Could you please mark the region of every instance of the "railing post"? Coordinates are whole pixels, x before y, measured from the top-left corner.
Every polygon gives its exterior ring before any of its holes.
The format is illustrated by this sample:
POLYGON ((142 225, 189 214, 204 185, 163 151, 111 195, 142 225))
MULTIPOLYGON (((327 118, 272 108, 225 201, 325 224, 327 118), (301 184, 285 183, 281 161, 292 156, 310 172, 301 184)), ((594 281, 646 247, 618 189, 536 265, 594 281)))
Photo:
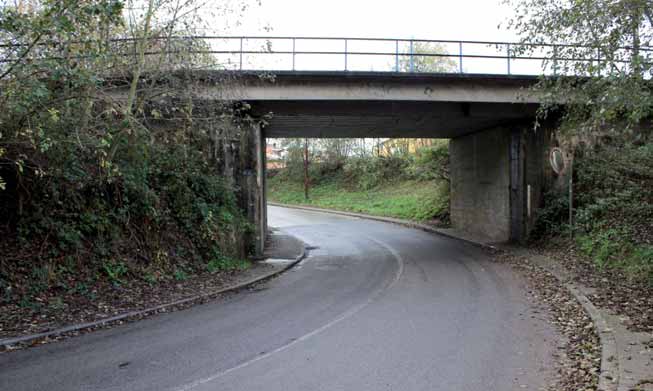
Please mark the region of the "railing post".
POLYGON ((295 67, 296 47, 296 38, 292 38, 292 70, 295 71, 295 67))
POLYGON ((399 72, 399 42, 397 39, 395 42, 395 72, 399 72))
POLYGON ((510 60, 510 45, 508 42, 507 47, 507 74, 509 75, 511 74, 511 70, 510 65, 511 67, 510 60))
POLYGON ((242 70, 243 60, 243 39, 241 36, 240 40, 240 44, 239 61, 239 69, 242 70))
POLYGON ((459 41, 459 73, 463 74, 463 54, 462 41, 459 41))
POLYGON ((410 62, 409 69, 412 74, 414 71, 414 67, 413 48, 413 40, 410 40, 410 59, 409 64, 410 62))
POLYGON ((345 71, 349 70, 348 69, 348 65, 347 63, 348 57, 347 51, 348 51, 347 45, 348 47, 348 43, 347 39, 344 40, 345 46, 345 71))

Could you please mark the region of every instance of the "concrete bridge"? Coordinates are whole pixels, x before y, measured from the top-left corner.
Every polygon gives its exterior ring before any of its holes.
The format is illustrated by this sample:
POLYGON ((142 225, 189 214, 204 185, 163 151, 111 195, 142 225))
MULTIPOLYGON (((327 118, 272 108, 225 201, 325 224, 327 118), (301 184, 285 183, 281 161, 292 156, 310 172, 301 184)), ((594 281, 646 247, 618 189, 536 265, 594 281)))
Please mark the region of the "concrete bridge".
MULTIPOLYGON (((254 117, 272 114, 266 126, 254 129, 255 137, 257 186, 252 215, 257 225, 259 240, 264 240, 266 223, 265 170, 264 146, 266 137, 296 137, 317 138, 340 137, 389 137, 450 138, 451 178, 451 219, 454 227, 500 242, 523 240, 533 225, 537 208, 540 204, 547 171, 545 164, 547 141, 545 131, 533 132, 533 124, 537 107, 537 98, 528 95, 527 88, 537 82, 535 76, 351 72, 287 71, 275 73, 273 77, 264 77, 254 72, 242 72, 235 87, 230 89, 232 99, 249 102, 254 117)), ((224 96, 224 85, 201 84, 202 76, 198 75, 201 87, 194 92, 204 100, 219 99, 224 96)))
MULTIPOLYGON (((303 137, 312 138, 345 137, 429 137, 450 139, 451 179, 451 218, 453 227, 484 236, 496 242, 524 240, 533 225, 546 183, 551 174, 546 165, 549 132, 543 128, 534 133, 533 126, 539 99, 527 91, 538 80, 536 75, 513 75, 517 61, 535 61, 541 64, 547 51, 553 53, 553 67, 537 67, 536 73, 556 73, 557 56, 571 45, 542 45, 545 54, 526 56, 515 50, 515 44, 472 41, 440 41, 348 38, 238 37, 200 37, 208 49, 196 52, 218 58, 227 57, 221 71, 191 71, 192 96, 203 101, 245 101, 251 106, 250 114, 256 118, 269 118, 264 126, 252 125, 251 136, 241 147, 240 167, 233 169, 246 175, 241 185, 249 217, 257 228, 257 251, 263 248, 267 227, 265 187, 265 138, 270 137, 303 137), (425 73, 419 66, 419 58, 452 58, 456 66, 445 73, 425 73), (380 72, 354 70, 354 59, 362 56, 376 59, 389 57, 393 63, 380 72), (467 66, 472 60, 499 61, 504 67, 494 74, 467 73, 467 66), (300 56, 326 56, 337 61, 309 64, 321 70, 298 70, 297 61, 300 56), (432 43, 457 48, 448 52, 414 53, 414 42, 432 43), (367 43, 391 45, 391 50, 352 50, 353 45, 367 43), (276 66, 259 59, 282 55, 285 66, 276 66), (495 53, 465 52, 463 48, 495 47, 495 53), (335 42, 344 45, 344 50, 323 49, 320 45, 335 42), (302 40, 314 43, 313 49, 301 49, 297 46, 302 40), (262 48, 248 49, 249 41, 262 43, 262 48), (400 63, 407 60, 408 69, 402 69, 400 63), (235 48, 229 48, 229 42, 238 44, 235 48), (277 46, 278 41, 291 47, 277 46)), ((569 61, 593 61, 572 57, 569 61)))

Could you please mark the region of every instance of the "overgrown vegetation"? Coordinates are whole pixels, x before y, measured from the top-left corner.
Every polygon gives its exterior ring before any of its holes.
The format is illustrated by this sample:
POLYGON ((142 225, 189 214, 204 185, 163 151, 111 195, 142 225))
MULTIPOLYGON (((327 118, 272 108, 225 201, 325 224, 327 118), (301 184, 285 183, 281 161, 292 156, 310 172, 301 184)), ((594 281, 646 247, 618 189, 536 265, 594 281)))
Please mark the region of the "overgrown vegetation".
MULTIPOLYGON (((0 304, 18 303, 25 308, 43 301, 39 297, 50 293, 58 299, 81 295, 91 300, 99 285, 119 286, 133 280, 150 284, 172 280, 181 281, 196 273, 241 269, 246 266, 248 226, 229 178, 221 176, 216 141, 224 136, 202 123, 232 123, 231 118, 243 118, 228 107, 202 111, 182 89, 171 98, 166 89, 174 80, 169 69, 185 70, 208 61, 177 45, 172 55, 144 56, 145 50, 173 44, 172 37, 180 24, 187 30, 192 22, 177 15, 194 16, 192 2, 185 4, 191 11, 174 8, 182 5, 163 1, 147 1, 136 16, 121 1, 101 0, 81 2, 69 0, 45 0, 31 3, 27 9, 7 7, 0 9, 0 60, 0 163, 0 304), (109 91, 124 85, 130 89, 125 100, 114 100, 109 91), (194 119, 199 112, 205 122, 194 119), (147 70, 147 79, 139 76, 147 70)), ((235 124, 229 137, 239 137, 238 128, 235 124)))
POLYGON ((444 224, 448 223, 449 190, 448 183, 448 142, 439 139, 431 146, 425 146, 412 153, 405 151, 379 153, 378 146, 370 144, 369 151, 365 153, 358 148, 363 145, 353 141, 346 155, 341 156, 333 153, 335 141, 331 141, 322 146, 314 145, 312 149, 313 159, 309 165, 310 191, 306 200, 303 189, 302 160, 297 158, 299 154, 293 151, 293 144, 289 143, 286 167, 268 180, 268 198, 272 201, 288 204, 310 205, 327 208, 444 224))
POLYGON ((571 228, 568 223, 568 197, 564 193, 551 194, 540 220, 536 238, 570 235, 570 230, 574 229, 575 243, 582 253, 592 258, 601 269, 617 268, 633 278, 647 280, 653 285, 653 143, 647 143, 642 145, 624 144, 605 144, 589 149, 579 149, 576 159, 574 224, 571 228))
POLYGON ((640 140, 650 133, 650 128, 641 126, 653 113, 650 78, 653 67, 653 4, 648 0, 503 0, 515 10, 515 16, 508 22, 508 27, 514 29, 521 37, 522 42, 532 44, 550 44, 545 47, 526 45, 512 47, 519 53, 531 53, 542 49, 547 59, 544 64, 548 70, 570 77, 542 78, 535 89, 543 101, 540 111, 542 118, 554 112, 564 117, 559 126, 560 133, 569 136, 580 136, 586 139, 602 137, 606 134, 640 140))
MULTIPOLYGON (((566 77, 544 78, 534 87, 543 100, 539 118, 559 118, 557 136, 574 161, 574 247, 593 260, 599 268, 625 272, 630 278, 653 283, 653 147, 651 143, 651 118, 653 111, 650 79, 653 69, 653 4, 647 0, 583 0, 577 1, 551 0, 506 0, 517 12, 508 24, 521 36, 524 43, 568 44, 545 46, 546 67, 566 77)), ((568 193, 554 190, 548 195, 536 237, 569 237, 571 228, 568 224, 568 193)), ((517 52, 535 52, 536 46, 517 47, 517 52)))

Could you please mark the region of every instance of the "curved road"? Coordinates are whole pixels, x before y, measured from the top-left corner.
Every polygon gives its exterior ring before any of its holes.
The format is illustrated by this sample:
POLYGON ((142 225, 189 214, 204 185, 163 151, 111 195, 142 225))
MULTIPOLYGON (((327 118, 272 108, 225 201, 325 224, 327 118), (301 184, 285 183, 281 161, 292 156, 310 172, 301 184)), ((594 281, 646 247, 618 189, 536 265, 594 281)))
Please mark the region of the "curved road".
POLYGON ((559 336, 540 317, 529 301, 523 281, 506 266, 490 262, 480 249, 463 243, 395 225, 314 212, 269 207, 269 223, 315 247, 307 259, 287 273, 256 288, 211 303, 31 349, 0 355, 0 390, 158 390, 268 390, 467 390, 474 391, 539 390, 554 376, 553 356, 559 336))

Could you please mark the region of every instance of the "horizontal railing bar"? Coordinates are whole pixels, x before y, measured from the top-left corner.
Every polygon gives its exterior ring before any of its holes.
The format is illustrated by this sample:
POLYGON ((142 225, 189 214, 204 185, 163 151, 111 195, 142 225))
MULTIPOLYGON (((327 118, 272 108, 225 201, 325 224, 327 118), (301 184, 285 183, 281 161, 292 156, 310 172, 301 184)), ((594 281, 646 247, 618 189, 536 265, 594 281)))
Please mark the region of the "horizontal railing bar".
MULTIPOLYGON (((421 39, 399 38, 368 38, 326 37, 300 37, 278 36, 227 36, 200 35, 196 36, 174 36, 168 37, 164 36, 150 37, 147 40, 241 40, 294 40, 298 41, 305 40, 340 41, 346 40, 351 41, 384 42, 410 42, 437 43, 484 45, 493 45, 502 46, 509 45, 517 47, 544 47, 577 48, 600 49, 601 46, 573 44, 540 43, 524 42, 492 41, 458 40, 435 40, 421 39)), ((115 38, 110 40, 110 42, 133 42, 141 39, 130 37, 128 38, 115 38)), ((20 47, 28 44, 0 44, 0 47, 20 47)), ((641 51, 653 51, 653 47, 647 46, 636 48, 641 51)), ((633 50, 634 48, 630 46, 616 47, 617 50, 633 50)), ((71 43, 82 43, 90 41, 77 41, 71 43)), ((40 45, 47 45, 49 42, 44 42, 40 45)), ((50 43, 57 44, 58 42, 53 41, 50 43)))
MULTIPOLYGON (((207 50, 205 51, 166 51, 146 52, 143 54, 149 56, 167 54, 252 54, 287 55, 291 54, 300 55, 344 55, 346 52, 334 51, 251 51, 217 51, 207 50)), ((393 56, 398 55, 402 57, 410 57, 411 53, 379 52, 347 52, 348 55, 371 56, 393 56)), ((605 59, 596 58, 556 57, 557 61, 588 62, 605 61, 605 59)), ((432 57, 459 58, 460 54, 413 53, 412 57, 432 57)), ((493 55, 476 55, 471 54, 461 56, 465 58, 490 59, 504 60, 508 58, 507 56, 493 55)), ((47 57, 40 60, 88 59, 96 58, 100 56, 73 56, 69 57, 47 57)), ((524 56, 510 56, 510 60, 553 60, 549 57, 533 56, 528 57, 524 56)), ((116 53, 115 56, 122 57, 136 56, 134 53, 116 53)), ((20 60, 17 58, 0 60, 0 63, 10 62, 20 60)), ((611 62, 622 63, 629 63, 629 60, 611 60, 611 62)), ((36 58, 24 58, 21 60, 30 61, 34 61, 36 58)), ((643 63, 645 65, 650 63, 643 63)))
MULTIPOLYGON (((352 41, 361 41, 396 42, 394 41, 405 42, 450 43, 455 44, 459 43, 468 44, 491 45, 513 45, 518 46, 565 47, 590 48, 599 48, 592 45, 568 44, 542 43, 522 42, 496 41, 456 40, 444 40, 422 39, 400 38, 377 38, 345 37, 309 37, 269 36, 218 36, 206 35, 204 36, 176 36, 180 39, 190 39, 194 38, 203 39, 230 39, 237 40, 241 39, 264 40, 266 39, 271 40, 326 40, 341 41, 345 40, 352 41)), ((638 50, 653 50, 653 47, 643 46, 638 50)), ((627 46, 616 48, 619 49, 633 49, 633 47, 627 46)), ((154 39, 168 39, 168 37, 157 37, 154 39)), ((133 40, 138 38, 124 38, 127 40, 133 40)))

